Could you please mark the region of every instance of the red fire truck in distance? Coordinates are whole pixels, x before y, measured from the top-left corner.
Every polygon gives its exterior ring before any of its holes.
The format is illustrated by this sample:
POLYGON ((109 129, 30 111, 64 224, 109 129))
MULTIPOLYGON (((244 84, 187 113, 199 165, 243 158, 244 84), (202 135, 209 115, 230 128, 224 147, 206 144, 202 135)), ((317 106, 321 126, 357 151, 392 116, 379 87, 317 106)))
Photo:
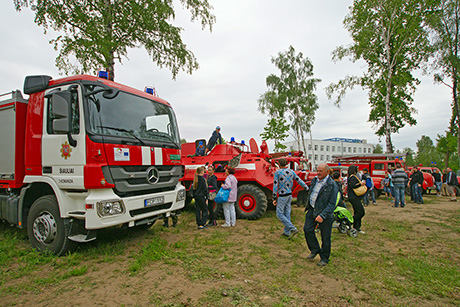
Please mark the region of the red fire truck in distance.
POLYGON ((77 242, 87 242, 96 239, 96 230, 119 225, 148 228, 157 219, 184 207, 185 201, 185 190, 178 180, 184 175, 180 161, 180 139, 175 114, 169 103, 149 93, 148 89, 144 92, 98 77, 81 75, 54 80, 48 76, 29 76, 25 78, 24 93, 30 95, 27 101, 19 91, 1 95, 0 106, 0 219, 20 228, 27 228, 30 243, 37 250, 61 255, 74 248, 77 242))
MULTIPOLYGON (((405 162, 405 154, 398 153, 400 154, 369 154, 355 155, 355 154, 340 156, 333 156, 333 162, 327 163, 332 169, 339 167, 347 167, 353 164, 354 165, 358 166, 361 172, 366 167, 373 180, 377 196, 384 192, 381 182, 385 177, 386 170, 395 169, 397 164, 401 165, 408 173, 410 171, 405 162)), ((422 188, 423 192, 425 193, 429 187, 434 186, 434 180, 431 174, 423 173, 424 180, 422 188)))
MULTIPOLYGON (((286 158, 289 163, 290 168, 296 170, 297 173, 308 185, 316 173, 300 170, 299 166, 302 165, 302 169, 307 170, 308 168, 307 160, 303 158, 303 152, 269 154, 267 144, 263 141, 260 151, 255 140, 252 138, 249 146, 243 143, 231 142, 221 145, 217 145, 205 156, 195 156, 195 151, 200 141, 206 143, 204 139, 198 140, 194 142, 182 144, 182 162, 185 167, 185 174, 181 181, 189 192, 196 170, 199 166, 213 165, 215 168, 215 174, 219 183, 222 183, 225 179, 225 168, 227 165, 235 168, 235 176, 238 181, 238 193, 236 207, 237 217, 252 220, 260 218, 266 211, 268 204, 272 203, 273 180, 274 174, 277 168, 277 161, 281 158, 286 158)), ((297 197, 300 192, 305 190, 295 182, 293 190, 293 197, 297 197)), ((215 210, 219 213, 222 211, 219 205, 215 210)))

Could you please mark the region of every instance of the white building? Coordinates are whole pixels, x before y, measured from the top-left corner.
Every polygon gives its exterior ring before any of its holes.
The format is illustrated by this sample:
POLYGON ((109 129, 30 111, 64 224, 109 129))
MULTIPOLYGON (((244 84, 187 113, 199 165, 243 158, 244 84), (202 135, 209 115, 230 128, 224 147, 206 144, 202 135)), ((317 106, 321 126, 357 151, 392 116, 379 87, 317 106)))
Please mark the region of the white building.
MULTIPOLYGON (((314 140, 307 139, 305 140, 307 152, 303 154, 312 164, 314 169, 318 164, 326 162, 331 162, 333 156, 337 156, 353 154, 369 154, 373 153, 374 145, 368 144, 366 139, 333 138, 321 140, 313 139, 314 140)), ((287 150, 292 151, 303 150, 303 148, 298 149, 298 143, 295 141, 285 143, 287 150)))

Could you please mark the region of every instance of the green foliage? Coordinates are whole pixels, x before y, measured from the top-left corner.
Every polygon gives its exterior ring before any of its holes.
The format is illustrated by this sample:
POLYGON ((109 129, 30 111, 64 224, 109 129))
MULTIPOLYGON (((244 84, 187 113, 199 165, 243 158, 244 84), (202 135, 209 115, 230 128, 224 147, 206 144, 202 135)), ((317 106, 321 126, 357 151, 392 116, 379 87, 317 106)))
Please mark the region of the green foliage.
MULTIPOLYGON (((443 162, 444 160, 443 168, 447 168, 449 166, 454 169, 457 169, 458 163, 458 155, 456 152, 457 141, 456 137, 449 132, 447 132, 445 136, 438 134, 436 139, 437 143, 436 148, 439 153, 443 156, 443 162)), ((441 165, 438 166, 441 167, 441 165)))
POLYGON ((291 128, 287 124, 285 118, 272 118, 268 120, 267 124, 264 128, 264 132, 259 135, 265 140, 274 140, 275 146, 274 150, 277 152, 285 150, 286 146, 282 143, 288 136, 287 131, 291 128))
MULTIPOLYGON (((45 34, 49 28, 61 34, 50 41, 60 53, 56 60, 57 67, 66 73, 78 73, 96 71, 103 67, 109 70, 111 80, 114 80, 114 61, 127 57, 128 49, 141 47, 145 48, 153 60, 158 66, 170 69, 174 79, 181 69, 190 74, 199 67, 195 57, 182 40, 181 36, 182 28, 172 24, 175 17, 173 1, 135 0, 13 0, 18 11, 30 6, 35 13, 35 22, 44 28, 45 34)), ((207 25, 211 29, 215 19, 211 12, 212 8, 207 0, 180 0, 182 7, 190 11, 192 21, 199 19, 204 29, 207 25)))
POLYGON ((336 84, 329 85, 325 91, 330 99, 337 93, 335 103, 339 105, 347 91, 359 86, 368 90, 371 109, 369 116, 369 121, 374 123, 374 127, 378 136, 386 136, 386 152, 394 152, 390 134, 398 132, 406 124, 415 125, 417 120, 411 115, 417 112, 411 105, 413 101, 412 97, 419 80, 411 74, 418 66, 427 59, 428 35, 423 25, 430 8, 423 0, 406 1, 402 0, 391 0, 387 1, 375 0, 355 0, 343 23, 353 38, 353 44, 347 47, 338 47, 333 53, 333 60, 340 60, 349 56, 353 62, 363 60, 367 65, 367 72, 362 76, 347 76, 336 84))
POLYGON ((403 149, 403 153, 407 154, 406 155, 406 164, 408 165, 412 165, 416 164, 415 159, 414 161, 415 152, 410 148, 408 147, 403 149))
POLYGON ((415 160, 415 164, 421 164, 424 166, 430 166, 434 164, 434 162, 440 161, 440 157, 430 137, 423 135, 422 135, 420 139, 416 142, 417 150, 417 155, 415 160))
MULTIPOLYGON (((452 97, 452 116, 450 120, 449 127, 450 133, 456 135, 457 139, 457 145, 456 147, 457 157, 460 156, 460 107, 458 99, 459 90, 458 88, 460 64, 460 0, 438 0, 438 8, 433 17, 427 20, 430 27, 433 33, 433 42, 435 59, 433 69, 436 72, 434 78, 436 82, 442 83, 451 89, 452 97), (451 79, 446 82, 445 79, 451 79)), ((446 161, 446 166, 449 161, 449 154, 445 147, 446 161)))
POLYGON ((380 143, 378 144, 374 147, 373 153, 375 154, 379 154, 383 153, 383 148, 381 144, 380 143))
POLYGON ((321 80, 313 77, 313 66, 309 58, 304 58, 301 52, 297 54, 291 45, 288 51, 278 53, 278 56, 272 58, 272 62, 280 71, 280 75, 271 74, 266 79, 266 84, 269 90, 259 97, 259 109, 263 114, 268 113, 270 118, 283 118, 288 117, 290 127, 294 130, 295 136, 298 142, 302 139, 302 145, 304 137, 302 133, 310 131, 315 119, 315 113, 319 106, 317 102, 317 97, 314 93, 316 86, 321 80))

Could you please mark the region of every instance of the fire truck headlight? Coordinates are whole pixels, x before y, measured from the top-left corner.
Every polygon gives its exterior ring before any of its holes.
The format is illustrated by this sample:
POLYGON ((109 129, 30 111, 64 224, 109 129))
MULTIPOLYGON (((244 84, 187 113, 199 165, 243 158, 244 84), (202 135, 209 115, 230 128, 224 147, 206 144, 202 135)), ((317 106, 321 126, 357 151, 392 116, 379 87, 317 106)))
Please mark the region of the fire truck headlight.
POLYGON ((97 205, 97 210, 98 214, 100 217, 111 216, 125 213, 125 207, 123 203, 123 201, 119 200, 115 201, 106 201, 98 202, 97 205))
POLYGON ((185 200, 186 190, 184 189, 180 189, 182 190, 179 190, 177 194, 176 201, 177 202, 185 200))

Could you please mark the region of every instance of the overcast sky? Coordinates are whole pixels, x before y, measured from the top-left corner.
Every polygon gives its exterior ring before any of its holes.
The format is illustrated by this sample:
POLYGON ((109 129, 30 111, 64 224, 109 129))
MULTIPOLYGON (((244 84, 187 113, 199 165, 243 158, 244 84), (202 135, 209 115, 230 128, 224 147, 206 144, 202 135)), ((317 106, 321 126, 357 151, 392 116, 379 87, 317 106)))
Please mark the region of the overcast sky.
MULTIPOLYGON (((288 0, 284 1, 266 0, 209 0, 213 6, 216 22, 212 31, 202 30, 199 22, 191 23, 189 14, 178 9, 177 22, 184 27, 183 39, 198 59, 200 68, 191 75, 181 72, 174 81, 169 70, 157 68, 143 48, 130 50, 127 59, 115 66, 116 81, 142 90, 147 85, 154 85, 159 96, 169 101, 175 110, 179 123, 181 138, 191 141, 200 138, 209 138, 216 125, 221 125, 224 139, 248 140, 253 136, 260 145, 260 134, 267 122, 267 116, 258 111, 258 98, 267 90, 265 79, 270 74, 279 72, 271 62, 271 58, 293 46, 297 52, 301 52, 313 62, 315 77, 321 79, 316 92, 319 105, 312 131, 314 140, 335 137, 367 139, 369 143, 375 144, 379 142, 368 120, 370 108, 367 102, 367 93, 358 88, 347 94, 340 109, 325 96, 325 87, 348 75, 360 75, 365 67, 364 63, 352 63, 346 59, 335 64, 331 59, 331 53, 337 46, 350 44, 351 40, 342 23, 352 0, 288 0)), ((2 0, 0 4, 0 94, 16 89, 22 89, 25 75, 45 74, 56 78, 60 77, 54 61, 58 54, 48 42, 55 34, 44 35, 43 30, 33 22, 34 15, 28 8, 19 13, 14 10, 13 0, 2 0)), ((432 76, 423 76, 419 73, 421 82, 415 95, 413 106, 419 111, 415 116, 418 125, 411 127, 407 126, 392 136, 394 146, 398 149, 410 147, 416 150, 416 141, 423 135, 429 136, 434 141, 438 133, 445 133, 451 113, 451 98, 448 88, 442 85, 433 84, 432 76)), ((380 143, 386 148, 383 138, 380 143)))

